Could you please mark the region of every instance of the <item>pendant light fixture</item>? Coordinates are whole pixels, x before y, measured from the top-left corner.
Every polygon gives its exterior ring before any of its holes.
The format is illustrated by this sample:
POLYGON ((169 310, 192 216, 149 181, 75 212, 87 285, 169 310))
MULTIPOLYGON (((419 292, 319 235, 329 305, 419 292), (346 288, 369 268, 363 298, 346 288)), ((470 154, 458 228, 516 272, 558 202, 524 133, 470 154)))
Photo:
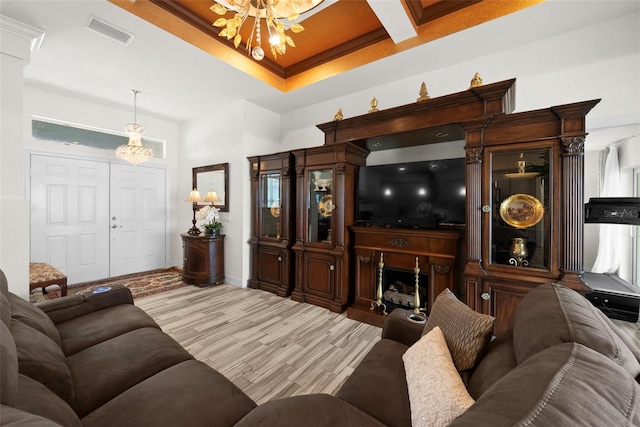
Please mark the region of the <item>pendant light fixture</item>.
POLYGON ((134 95, 134 121, 125 126, 125 132, 129 138, 128 144, 118 147, 116 153, 117 157, 125 160, 135 165, 141 164, 153 156, 153 150, 150 148, 142 145, 142 136, 144 129, 141 125, 137 123, 137 95, 140 91, 131 89, 134 95))
POLYGON ((249 16, 253 19, 252 26, 246 44, 246 49, 256 61, 261 61, 265 55, 262 45, 261 25, 259 21, 263 20, 267 31, 271 52, 275 60, 278 54, 285 55, 287 46, 296 47, 293 39, 284 31, 288 29, 293 33, 298 33, 304 30, 303 26, 298 23, 294 22, 299 16, 320 4, 324 0, 215 0, 214 4, 210 9, 221 17, 212 24, 216 27, 222 28, 218 35, 232 41, 237 49, 243 39, 239 31, 249 16), (228 11, 236 12, 232 18, 224 17, 228 11))

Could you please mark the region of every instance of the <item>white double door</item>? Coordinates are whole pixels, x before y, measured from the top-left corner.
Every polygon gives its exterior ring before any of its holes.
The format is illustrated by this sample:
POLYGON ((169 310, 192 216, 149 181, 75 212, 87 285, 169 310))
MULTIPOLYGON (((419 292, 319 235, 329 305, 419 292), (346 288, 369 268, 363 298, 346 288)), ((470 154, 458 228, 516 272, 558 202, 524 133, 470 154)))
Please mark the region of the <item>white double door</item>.
POLYGON ((31 155, 31 252, 30 256, 31 262, 46 262, 64 272, 68 278, 68 283, 73 284, 165 267, 166 217, 166 175, 164 169, 39 155, 31 155))

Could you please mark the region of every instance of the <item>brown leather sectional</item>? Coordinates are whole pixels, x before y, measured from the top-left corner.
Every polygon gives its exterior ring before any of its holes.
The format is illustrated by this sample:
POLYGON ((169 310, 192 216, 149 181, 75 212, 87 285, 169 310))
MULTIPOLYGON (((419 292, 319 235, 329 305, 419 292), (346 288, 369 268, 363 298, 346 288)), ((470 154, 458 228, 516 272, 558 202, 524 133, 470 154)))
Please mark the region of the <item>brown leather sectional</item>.
MULTIPOLYGON (((49 301, 37 307, 8 292, 6 277, 0 272, 0 404, 0 425, 81 426, 411 426, 410 408, 402 356, 409 346, 420 338, 423 326, 407 320, 405 311, 396 310, 387 318, 380 340, 364 359, 335 396, 316 394, 275 400, 258 406, 227 378, 192 357, 145 313, 133 305, 130 292, 125 288, 115 288, 108 292, 89 296, 73 296, 49 301)), ((546 284, 530 292, 518 306, 512 330, 494 339, 477 365, 468 375, 468 391, 477 402, 453 422, 452 426, 573 425, 640 425, 640 353, 614 327, 611 322, 578 293, 557 284, 546 284)))

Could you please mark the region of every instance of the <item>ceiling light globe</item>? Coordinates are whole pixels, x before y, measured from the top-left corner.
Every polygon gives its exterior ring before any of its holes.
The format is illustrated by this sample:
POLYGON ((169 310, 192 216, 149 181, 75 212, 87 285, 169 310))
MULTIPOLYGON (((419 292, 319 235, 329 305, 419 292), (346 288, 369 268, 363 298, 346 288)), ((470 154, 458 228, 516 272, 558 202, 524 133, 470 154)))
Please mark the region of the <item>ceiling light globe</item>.
POLYGON ((276 46, 280 44, 280 38, 278 34, 273 34, 269 39, 270 44, 274 46, 276 46))
POLYGON ((261 61, 264 57, 265 56, 264 51, 261 47, 262 46, 257 46, 253 48, 251 53, 253 58, 257 61, 261 61))

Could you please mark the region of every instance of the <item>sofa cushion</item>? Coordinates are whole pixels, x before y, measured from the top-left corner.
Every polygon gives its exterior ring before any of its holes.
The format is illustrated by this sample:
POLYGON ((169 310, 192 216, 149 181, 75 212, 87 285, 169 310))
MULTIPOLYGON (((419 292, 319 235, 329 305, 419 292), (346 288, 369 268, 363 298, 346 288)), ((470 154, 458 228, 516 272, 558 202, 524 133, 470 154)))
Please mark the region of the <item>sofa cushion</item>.
POLYGON ((514 348, 518 365, 542 350, 563 342, 575 342, 586 346, 610 358, 623 367, 635 377, 640 374, 640 363, 626 345, 613 330, 613 324, 604 316, 585 298, 573 290, 558 284, 547 284, 536 287, 524 297, 516 310, 514 320, 514 348))
POLYGON ((9 302, 11 305, 11 317, 21 321, 23 323, 41 332, 53 340, 59 345, 61 344, 59 332, 53 322, 43 311, 27 301, 26 301, 14 294, 9 293, 9 302))
POLYGON ((74 405, 74 388, 71 376, 62 351, 58 344, 41 332, 23 323, 16 319, 12 319, 11 326, 11 333, 15 341, 18 359, 19 372, 32 378, 41 383, 54 392, 67 403, 74 405))
POLYGON ((158 426, 232 426, 253 409, 257 405, 233 383, 216 371, 199 361, 189 360, 170 367, 152 376, 120 394, 82 419, 84 427, 113 426, 125 427, 158 426))
POLYGON ((8 299, 8 285, 6 277, 1 269, 0 271, 0 320, 8 326, 6 327, 10 327, 11 317, 11 310, 10 305, 8 299))
POLYGON ((436 326, 407 350, 403 356, 410 403, 412 426, 446 427, 458 416, 474 403, 465 386, 454 364, 442 331, 436 326))
POLYGON ((18 386, 18 363, 17 350, 12 336, 8 327, 4 322, 0 322, 0 360, 1 364, 0 375, 0 404, 9 405, 14 405, 17 396, 18 386))
POLYGON ((477 400, 482 394, 496 382, 517 366, 515 355, 513 348, 513 335, 511 329, 499 336, 487 346, 486 354, 479 362, 477 366, 474 370, 468 382, 467 389, 472 397, 477 400))
POLYGON ((74 409, 79 416, 83 417, 128 389, 170 366, 192 359, 188 352, 170 337, 156 328, 142 328, 118 336, 83 350, 67 358, 67 363, 72 376, 76 391, 76 399, 74 409))
POLYGON ((435 327, 439 326, 444 335, 456 368, 460 371, 465 371, 473 368, 491 338, 495 319, 493 317, 476 312, 458 300, 449 289, 445 289, 436 299, 423 330, 423 336, 435 327))
POLYGON ((383 427, 384 425, 364 412, 341 400, 326 394, 312 394, 271 401, 261 405, 252 411, 239 422, 235 427, 263 427, 267 426, 290 427, 329 427, 342 426, 383 427))
POLYGON ((496 383, 480 397, 472 407, 452 423, 450 427, 463 426, 467 427, 478 426, 566 426, 570 425, 623 426, 640 425, 640 385, 620 366, 601 354, 577 343, 565 343, 554 346, 531 357, 496 383))
POLYGON ((59 323, 57 325, 62 343, 62 348, 66 356, 72 355, 91 346, 139 328, 150 327, 161 329, 151 317, 139 308, 129 304, 123 304, 89 313, 83 316, 59 323))
POLYGON ((45 418, 8 406, 0 405, 0 424, 4 427, 61 427, 61 425, 45 418))
POLYGON ((336 394, 336 397, 345 401, 365 412, 390 427, 411 426, 410 407, 405 374, 402 356, 409 347, 394 340, 383 339, 376 343, 336 394))
POLYGON ((58 396, 46 387, 37 381, 21 374, 19 377, 19 382, 17 403, 14 406, 18 409, 49 419, 57 423, 67 427, 82 426, 80 420, 71 407, 58 396))
POLYGON ((87 293, 80 295, 74 295, 63 298, 57 298, 35 304, 40 308, 51 318, 56 325, 62 322, 83 316, 87 314, 111 307, 124 304, 133 305, 133 298, 130 289, 122 285, 113 285, 109 291, 98 293, 87 293))

